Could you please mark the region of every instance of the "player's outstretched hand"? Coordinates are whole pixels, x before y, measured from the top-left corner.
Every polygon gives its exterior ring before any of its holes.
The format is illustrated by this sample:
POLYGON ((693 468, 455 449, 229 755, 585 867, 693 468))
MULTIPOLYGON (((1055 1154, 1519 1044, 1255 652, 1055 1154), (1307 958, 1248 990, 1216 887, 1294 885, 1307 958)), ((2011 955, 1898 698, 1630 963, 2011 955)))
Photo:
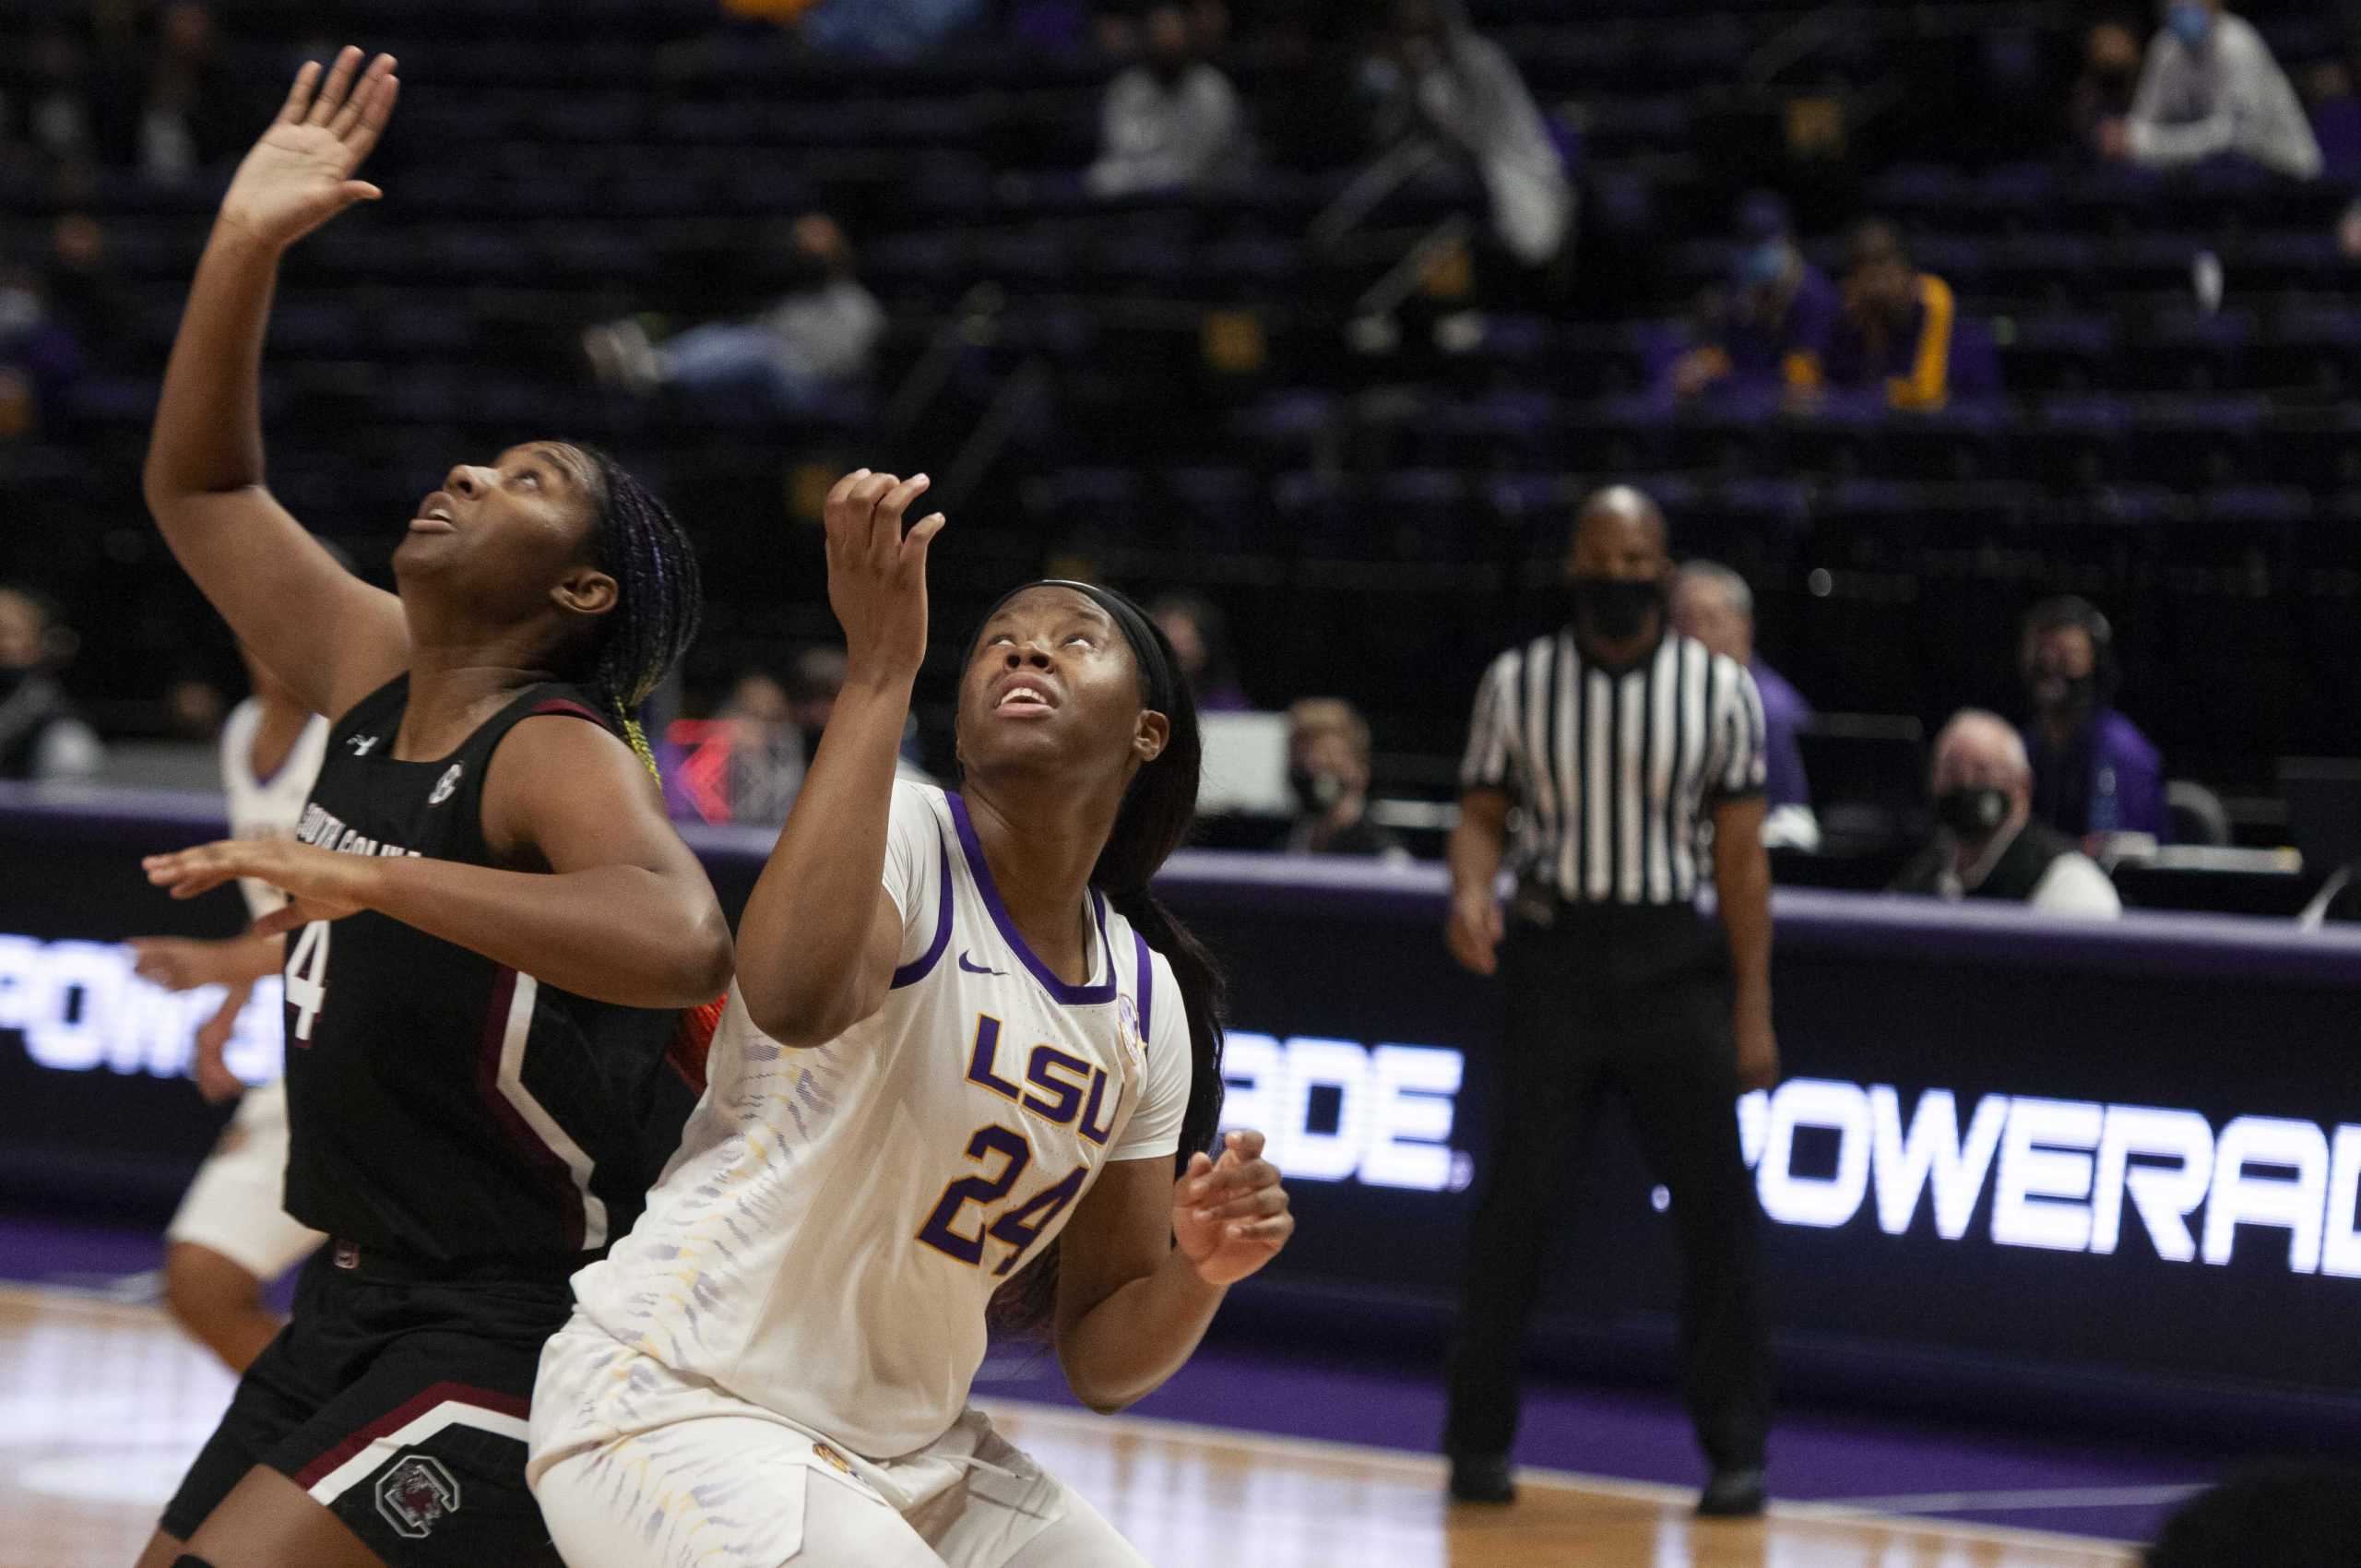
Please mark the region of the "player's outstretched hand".
POLYGON ((381 53, 361 74, 362 50, 349 46, 339 53, 323 85, 318 63, 304 64, 276 119, 242 162, 220 206, 221 220, 278 248, 292 244, 357 201, 380 199, 377 186, 352 177, 383 133, 399 90, 393 56, 381 53))
POLYGON ((1227 1133, 1218 1162, 1201 1152, 1195 1154, 1174 1189, 1173 1229, 1178 1247, 1206 1283, 1226 1286, 1252 1275, 1275 1256, 1291 1235, 1295 1225, 1278 1170, 1264 1158, 1264 1137, 1260 1132, 1241 1129, 1227 1133))
POLYGON ((147 857, 141 861, 150 885, 167 889, 174 899, 193 898, 240 877, 251 877, 283 893, 290 900, 288 906, 255 922, 253 933, 266 936, 288 932, 317 921, 342 919, 363 907, 359 885, 368 867, 368 859, 276 838, 247 838, 217 841, 173 853, 147 857))
POLYGON ((225 954, 226 944, 206 940, 169 937, 133 939, 134 971, 141 978, 170 992, 181 992, 209 984, 231 982, 225 954))
POLYGON ((248 1087, 226 1064, 226 1047, 234 1031, 237 1018, 251 996, 252 985, 248 981, 231 985, 222 1004, 196 1032, 191 1071, 202 1097, 210 1104, 222 1104, 240 1098, 248 1087))
POLYGON ((927 491, 931 481, 923 473, 908 480, 863 469, 843 476, 831 490, 825 507, 829 601, 847 636, 848 680, 869 682, 912 680, 924 661, 928 635, 926 565, 929 545, 947 520, 937 512, 904 531, 906 509, 927 491))

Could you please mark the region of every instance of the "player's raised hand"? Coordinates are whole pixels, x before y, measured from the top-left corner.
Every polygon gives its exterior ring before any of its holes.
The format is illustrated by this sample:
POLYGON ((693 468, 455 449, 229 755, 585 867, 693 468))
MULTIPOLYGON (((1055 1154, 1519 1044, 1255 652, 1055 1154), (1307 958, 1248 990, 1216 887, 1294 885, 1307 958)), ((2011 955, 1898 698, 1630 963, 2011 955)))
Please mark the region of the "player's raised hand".
POLYGON ((847 636, 848 679, 881 681, 913 679, 924 659, 928 635, 926 562, 930 544, 947 520, 938 512, 904 530, 906 509, 927 491, 931 481, 923 474, 907 480, 861 469, 841 478, 829 493, 825 510, 830 604, 847 636))
POLYGON ((1224 1287, 1254 1274, 1284 1247, 1295 1226, 1278 1170, 1264 1158, 1264 1134, 1252 1130, 1235 1130, 1226 1134, 1219 1160, 1196 1153, 1176 1185, 1172 1219, 1177 1246, 1204 1281, 1224 1287))
POLYGON ((383 194, 375 185, 352 178, 381 136, 399 91, 393 56, 381 53, 362 72, 362 51, 347 46, 323 77, 316 62, 303 65, 279 114, 240 166, 221 204, 221 220, 276 247, 290 246, 359 200, 377 200, 383 194))

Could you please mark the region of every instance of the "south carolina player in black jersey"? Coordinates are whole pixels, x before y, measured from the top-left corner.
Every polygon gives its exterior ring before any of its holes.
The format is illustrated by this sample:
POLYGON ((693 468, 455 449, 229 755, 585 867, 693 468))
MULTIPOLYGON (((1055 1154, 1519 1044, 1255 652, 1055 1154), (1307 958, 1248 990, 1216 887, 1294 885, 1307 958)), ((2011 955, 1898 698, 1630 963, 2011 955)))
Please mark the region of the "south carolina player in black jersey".
POLYGON ((257 409, 260 352, 279 259, 289 245, 375 189, 350 178, 384 127, 397 90, 391 58, 344 51, 326 77, 310 65, 230 187, 195 280, 164 383, 145 479, 148 501, 176 555, 243 640, 316 711, 338 717, 296 841, 231 840, 148 861, 149 880, 186 897, 241 875, 279 887, 292 902, 258 928, 288 932, 289 1212, 331 1238, 303 1275, 291 1324, 258 1358, 139 1561, 141 1568, 355 1568, 557 1562, 522 1477, 527 1402, 541 1342, 566 1316, 568 1276, 626 1229, 694 1096, 665 1059, 684 1010, 716 996, 730 977, 730 941, 708 881, 666 820, 629 716, 693 636, 700 598, 690 544, 660 504, 605 457, 542 441, 457 469, 420 507, 394 557, 398 598, 343 572, 265 488, 257 409))

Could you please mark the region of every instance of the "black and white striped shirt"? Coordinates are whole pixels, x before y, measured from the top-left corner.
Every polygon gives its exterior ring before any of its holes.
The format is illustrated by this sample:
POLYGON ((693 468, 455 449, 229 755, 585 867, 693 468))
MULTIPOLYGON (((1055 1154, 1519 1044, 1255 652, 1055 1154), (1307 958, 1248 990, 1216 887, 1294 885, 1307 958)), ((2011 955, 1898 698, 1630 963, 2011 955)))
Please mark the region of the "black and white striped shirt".
POLYGON ((1765 776, 1762 707, 1754 682, 1742 667, 1690 638, 1671 634, 1628 670, 1609 670, 1585 659, 1570 630, 1505 651, 1489 668, 1477 696, 1460 780, 1464 790, 1501 789, 1521 807, 1511 862, 1522 880, 1546 885, 1571 901, 1657 906, 1693 901, 1702 871, 1701 830, 1715 803, 1762 791, 1765 776))

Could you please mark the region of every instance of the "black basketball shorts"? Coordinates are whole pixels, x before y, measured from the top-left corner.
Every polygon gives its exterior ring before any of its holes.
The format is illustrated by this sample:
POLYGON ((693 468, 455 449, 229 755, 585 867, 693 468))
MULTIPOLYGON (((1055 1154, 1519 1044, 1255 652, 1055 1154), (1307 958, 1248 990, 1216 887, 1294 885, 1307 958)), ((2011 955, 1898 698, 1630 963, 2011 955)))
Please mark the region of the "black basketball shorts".
POLYGON ((312 1257, 299 1281, 292 1320, 248 1370, 221 1421, 160 1518, 165 1532, 185 1542, 250 1469, 264 1465, 291 1478, 338 1517, 392 1568, 483 1568, 486 1564, 562 1567, 525 1480, 528 1406, 542 1344, 564 1320, 571 1304, 563 1279, 423 1282, 340 1266, 333 1241, 312 1257))

